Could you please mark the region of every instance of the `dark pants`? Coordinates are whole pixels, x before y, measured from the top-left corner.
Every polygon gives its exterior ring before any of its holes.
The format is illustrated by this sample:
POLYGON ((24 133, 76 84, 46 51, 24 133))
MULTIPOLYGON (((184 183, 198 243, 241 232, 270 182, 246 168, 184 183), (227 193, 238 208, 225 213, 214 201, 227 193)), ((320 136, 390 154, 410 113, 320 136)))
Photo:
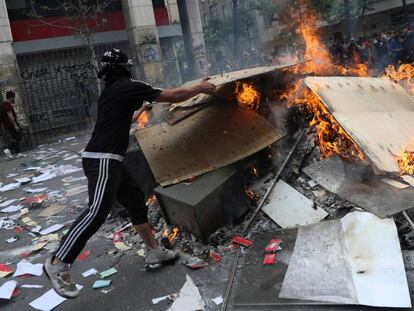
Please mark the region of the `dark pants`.
POLYGON ((137 225, 146 223, 148 221, 144 195, 122 163, 116 160, 108 159, 94 159, 84 158, 82 161, 84 171, 88 181, 89 207, 79 216, 63 239, 55 254, 58 259, 69 264, 73 263, 84 247, 86 243, 93 234, 97 232, 106 219, 115 201, 118 200, 127 210, 131 219, 132 224, 137 225))
POLYGON ((11 142, 6 147, 12 151, 14 150, 16 153, 17 154, 21 152, 20 146, 20 142, 22 139, 21 133, 14 128, 12 127, 7 127, 6 129, 9 133, 11 137, 11 142))

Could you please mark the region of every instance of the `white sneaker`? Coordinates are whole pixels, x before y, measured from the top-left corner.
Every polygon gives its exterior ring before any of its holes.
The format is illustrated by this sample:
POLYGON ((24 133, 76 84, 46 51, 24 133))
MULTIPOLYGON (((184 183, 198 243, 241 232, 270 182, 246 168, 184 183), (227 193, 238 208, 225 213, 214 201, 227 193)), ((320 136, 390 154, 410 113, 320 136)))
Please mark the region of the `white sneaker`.
POLYGON ((16 158, 21 158, 25 156, 24 154, 20 153, 19 152, 16 156, 16 158))
POLYGON ((160 268, 165 264, 167 264, 173 262, 178 256, 178 254, 173 251, 164 248, 164 247, 160 245, 156 247, 158 248, 152 249, 148 248, 147 250, 147 254, 145 258, 146 269, 149 271, 154 270, 156 270, 160 268))
POLYGON ((5 150, 3 151, 5 155, 9 158, 13 159, 13 157, 11 153, 10 149, 6 148, 7 149, 3 149, 5 150))

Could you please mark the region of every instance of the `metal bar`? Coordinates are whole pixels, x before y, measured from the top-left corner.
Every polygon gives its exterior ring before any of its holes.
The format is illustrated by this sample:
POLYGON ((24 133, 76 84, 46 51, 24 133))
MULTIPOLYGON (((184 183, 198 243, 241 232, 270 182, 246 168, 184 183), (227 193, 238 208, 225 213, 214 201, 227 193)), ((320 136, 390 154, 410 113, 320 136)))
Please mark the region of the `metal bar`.
MULTIPOLYGON (((282 164, 274 178, 271 184, 268 188, 265 194, 257 208, 251 218, 246 225, 242 232, 245 233, 252 223, 256 217, 258 213, 262 208, 268 196, 274 187, 280 176, 290 159, 296 149, 303 138, 306 131, 304 128, 300 133, 295 143, 292 147, 289 153, 282 164)), ((233 285, 235 276, 237 270, 237 266, 241 252, 241 248, 242 247, 238 246, 237 251, 233 260, 232 268, 230 272, 229 277, 224 295, 224 298, 222 306, 221 311, 226 311, 227 309, 228 303, 233 285)))
POLYGON ((233 283, 237 269, 237 266, 241 252, 241 246, 238 246, 237 249, 233 262, 226 288, 224 295, 224 299, 222 304, 221 311, 226 311, 227 309, 231 291, 233 286, 233 283))
POLYGON ((256 217, 258 213, 262 208, 271 191, 272 191, 274 187, 285 167, 288 162, 299 144, 304 136, 306 130, 302 130, 293 146, 278 171, 263 197, 258 206, 254 212, 251 218, 248 222, 243 230, 243 233, 246 232, 256 217))

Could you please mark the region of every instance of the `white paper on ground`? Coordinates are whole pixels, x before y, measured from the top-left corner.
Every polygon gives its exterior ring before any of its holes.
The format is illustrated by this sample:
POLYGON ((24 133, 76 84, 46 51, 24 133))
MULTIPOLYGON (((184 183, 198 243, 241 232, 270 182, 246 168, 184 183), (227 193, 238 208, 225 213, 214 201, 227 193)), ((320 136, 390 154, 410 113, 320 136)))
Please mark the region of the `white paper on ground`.
MULTIPOLYGON (((54 289, 51 289, 38 298, 28 304, 35 309, 43 311, 48 311, 52 310, 62 303, 68 299, 64 298, 56 293, 54 289)), ((83 288, 83 286, 77 284, 76 286, 79 290, 83 288)))
POLYGON ((159 297, 157 298, 153 298, 152 300, 152 304, 157 304, 162 301, 167 299, 171 296, 170 295, 166 295, 166 296, 159 297))
POLYGON ((89 276, 97 274, 99 272, 96 269, 92 268, 82 273, 82 276, 86 278, 86 277, 90 277, 89 276))
POLYGON ((18 199, 12 199, 8 200, 4 202, 3 201, 0 205, 0 209, 2 207, 5 207, 16 201, 18 199))
POLYGON ((19 178, 15 179, 16 182, 23 183, 27 183, 31 181, 31 178, 27 177, 21 177, 23 178, 19 178))
POLYGON ((216 305, 220 305, 223 301, 223 300, 222 296, 218 296, 218 297, 212 299, 212 300, 216 305))
POLYGON ((34 182, 32 183, 37 183, 39 182, 48 180, 56 177, 58 175, 56 175, 52 173, 46 172, 36 177, 33 177, 32 181, 34 182))
POLYGON ((190 277, 186 274, 186 281, 180 291, 178 297, 167 311, 190 311, 205 310, 205 304, 199 290, 190 277))
POLYGON ((17 285, 17 282, 13 280, 12 280, 4 283, 0 288, 0 299, 5 299, 9 300, 11 298, 12 294, 15 289, 17 285))
POLYGON ((21 210, 23 207, 23 205, 12 205, 10 206, 9 206, 1 210, 0 211, 4 213, 14 213, 21 210))
POLYGON ((14 182, 16 183, 11 183, 3 186, 0 188, 0 192, 5 192, 11 190, 18 189, 16 188, 20 187, 20 183, 18 182, 14 182))
POLYGON ((318 222, 326 217, 328 213, 318 207, 314 210, 313 205, 313 201, 307 198, 282 180, 280 180, 270 194, 270 202, 262 209, 266 214, 279 225, 283 228, 287 228, 294 227, 298 225, 305 225, 318 222))
POLYGON ((38 276, 42 275, 43 271, 43 264, 33 264, 26 260, 27 259, 22 259, 17 265, 15 273, 14 272, 13 277, 20 276, 26 274, 34 275, 38 276))
POLYGON ((26 192, 33 193, 37 193, 46 191, 49 188, 45 187, 43 188, 37 188, 33 189, 31 188, 25 189, 26 192))
POLYGON ((48 228, 41 231, 40 232, 41 235, 46 235, 57 231, 64 227, 64 225, 60 224, 55 224, 48 228))
POLYGON ((342 218, 341 222, 345 237, 345 241, 349 253, 353 276, 359 304, 364 305, 380 307, 405 308, 411 308, 411 303, 406 274, 396 226, 393 219, 381 219, 369 213, 363 213, 355 212, 349 214, 342 218))
POLYGON ((43 285, 29 284, 24 284, 19 287, 21 288, 35 288, 37 289, 45 287, 43 285))
POLYGON ((76 155, 73 155, 66 157, 62 160, 67 161, 72 160, 77 158, 80 156, 76 155))

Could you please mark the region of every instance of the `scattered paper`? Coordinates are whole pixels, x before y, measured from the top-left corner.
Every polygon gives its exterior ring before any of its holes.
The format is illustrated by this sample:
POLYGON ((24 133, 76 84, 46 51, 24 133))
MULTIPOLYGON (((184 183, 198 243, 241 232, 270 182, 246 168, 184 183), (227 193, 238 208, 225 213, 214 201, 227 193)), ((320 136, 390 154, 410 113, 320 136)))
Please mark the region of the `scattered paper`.
POLYGON ((24 284, 19 287, 21 288, 35 288, 37 289, 45 287, 42 285, 28 284, 24 284))
POLYGON ((33 193, 37 193, 46 191, 49 188, 45 187, 43 188, 36 188, 32 189, 32 188, 25 189, 26 192, 33 193))
POLYGON ((111 268, 109 269, 104 271, 100 273, 101 278, 106 278, 115 274, 118 272, 115 268, 111 268))
POLYGON ((123 251, 127 251, 131 249, 131 247, 127 245, 123 242, 118 242, 114 243, 115 247, 120 250, 123 251))
POLYGON ((12 199, 8 200, 4 202, 0 203, 0 208, 5 207, 11 204, 16 201, 18 200, 16 199, 12 199))
POLYGON ((20 211, 20 215, 22 216, 28 214, 29 212, 28 208, 22 208, 20 211))
POLYGON ((42 174, 38 176, 32 178, 33 183, 36 183, 48 180, 56 177, 58 175, 56 175, 52 173, 47 172, 42 174))
POLYGON ((22 275, 27 274, 39 276, 43 274, 43 264, 33 264, 28 261, 24 259, 22 259, 17 265, 15 273, 14 272, 13 277, 21 276, 22 275))
POLYGON ((1 210, 1 212, 6 213, 14 213, 21 210, 23 207, 23 205, 11 205, 1 210))
POLYGON ((218 297, 212 299, 213 302, 217 305, 218 305, 222 304, 223 300, 222 296, 218 296, 218 297))
POLYGON ((75 159, 79 157, 78 155, 73 155, 63 158, 64 161, 67 161, 75 159))
POLYGON ((81 254, 80 253, 76 259, 76 261, 80 262, 81 261, 85 260, 91 253, 91 251, 89 250, 84 250, 81 254))
POLYGON ((97 274, 99 272, 96 269, 92 268, 82 273, 82 276, 86 278, 86 277, 90 277, 89 276, 97 274))
POLYGON ((0 188, 0 192, 4 192, 16 189, 21 186, 19 182, 14 182, 16 183, 11 183, 3 186, 0 188))
POLYGON ((313 195, 317 198, 324 196, 326 194, 326 190, 315 190, 317 191, 312 191, 313 195))
MULTIPOLYGON (((48 311, 52 310, 62 303, 68 299, 64 298, 56 293, 53 289, 51 289, 41 296, 30 303, 29 305, 35 309, 43 311, 48 311)), ((77 284, 76 286, 79 291, 81 288, 82 290, 83 286, 77 284)))
POLYGON ((87 185, 82 185, 80 186, 76 186, 71 188, 67 190, 66 191, 66 196, 71 196, 79 194, 87 191, 88 189, 87 185))
POLYGON ((103 288, 108 287, 110 286, 112 281, 110 280, 98 280, 94 282, 93 287, 95 289, 103 288))
POLYGON ((55 224, 48 228, 41 231, 40 232, 41 235, 47 235, 54 232, 58 231, 64 227, 64 225, 60 224, 55 224))
POLYGON ((404 189, 409 187, 409 185, 405 184, 402 183, 392 179, 387 178, 383 178, 382 181, 396 188, 400 189, 404 189))
POLYGON ((46 242, 50 242, 59 240, 59 235, 56 233, 53 233, 40 237, 39 241, 46 242))
POLYGON ((167 299, 171 299, 172 298, 171 295, 168 295, 160 297, 156 298, 153 298, 152 300, 152 304, 158 304, 158 303, 167 299))
POLYGON ((22 257, 26 257, 44 248, 47 244, 48 243, 38 243, 36 244, 30 248, 25 252, 19 255, 22 257))
POLYGON ((186 274, 186 281, 179 293, 178 297, 167 311, 190 311, 205 310, 205 304, 198 289, 195 285, 191 278, 186 274))
POLYGON ((17 282, 13 280, 12 280, 4 283, 0 288, 0 299, 5 299, 9 300, 11 298, 13 293, 16 288, 17 284, 17 282))
POLYGON ((146 255, 146 253, 144 249, 141 249, 137 251, 137 254, 142 257, 145 257, 146 255))
POLYGON ((31 180, 31 178, 25 177, 21 177, 23 178, 19 178, 15 179, 15 181, 20 183, 22 184, 29 183, 31 180))
POLYGON ((36 227, 38 224, 29 217, 24 217, 22 220, 27 226, 36 227))
POLYGON ((63 205, 59 205, 55 204, 49 207, 45 208, 38 216, 39 217, 49 217, 59 213, 64 210, 65 207, 63 205))
POLYGON ((0 278, 3 278, 7 276, 13 272, 13 270, 9 268, 9 267, 4 264, 1 264, 0 262, 0 278))
POLYGON ((13 237, 12 237, 6 240, 6 242, 10 244, 11 243, 13 243, 17 241, 19 239, 17 238, 19 237, 15 236, 13 237))

